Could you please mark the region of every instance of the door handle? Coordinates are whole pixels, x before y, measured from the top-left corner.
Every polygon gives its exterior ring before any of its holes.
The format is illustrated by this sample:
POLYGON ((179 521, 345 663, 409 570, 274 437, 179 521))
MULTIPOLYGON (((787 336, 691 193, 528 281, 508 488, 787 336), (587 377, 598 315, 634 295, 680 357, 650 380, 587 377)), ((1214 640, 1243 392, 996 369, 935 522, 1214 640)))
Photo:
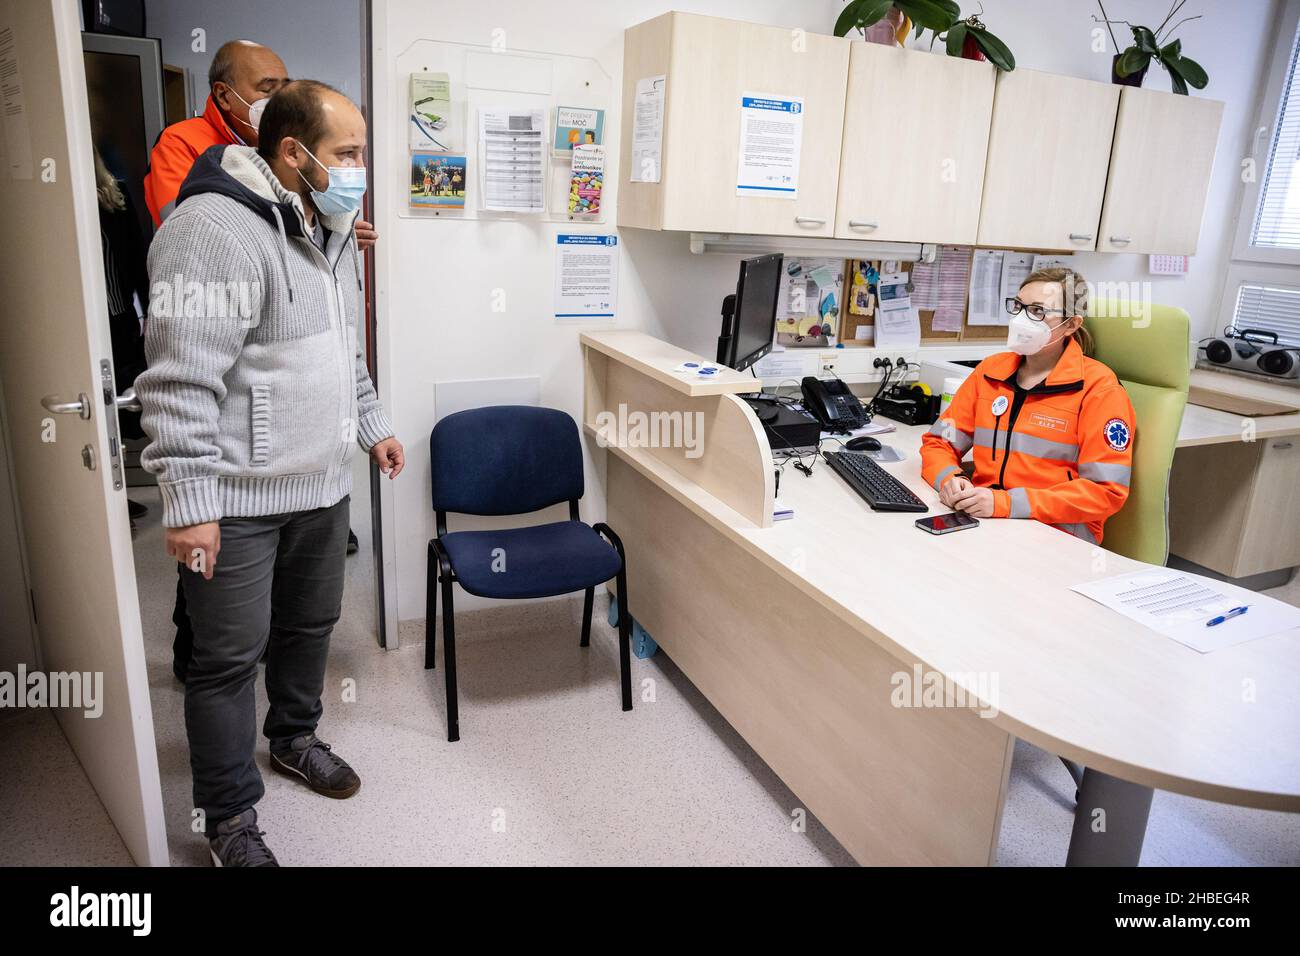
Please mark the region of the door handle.
POLYGON ((801 216, 796 216, 794 220, 796 224, 821 226, 826 224, 827 220, 824 218, 820 218, 801 216))
POLYGON ((116 396, 115 405, 118 411, 142 412, 142 404, 136 393, 134 385, 127 387, 121 394, 116 396))
POLYGON ((1127 236, 1109 236, 1109 241, 1114 244, 1129 244, 1131 241, 1131 237, 1127 236))
POLYGON ((857 228, 874 229, 878 228, 878 222, 872 221, 851 219, 847 222, 850 228, 857 228))
POLYGON ((72 402, 62 401, 58 395, 49 395, 42 398, 41 403, 44 408, 51 413, 64 414, 76 414, 85 421, 91 418, 92 410, 90 401, 85 393, 80 393, 77 400, 72 402))
POLYGON ((1069 233, 1070 240, 1081 241, 1090 241, 1094 238, 1092 234, 1069 233))

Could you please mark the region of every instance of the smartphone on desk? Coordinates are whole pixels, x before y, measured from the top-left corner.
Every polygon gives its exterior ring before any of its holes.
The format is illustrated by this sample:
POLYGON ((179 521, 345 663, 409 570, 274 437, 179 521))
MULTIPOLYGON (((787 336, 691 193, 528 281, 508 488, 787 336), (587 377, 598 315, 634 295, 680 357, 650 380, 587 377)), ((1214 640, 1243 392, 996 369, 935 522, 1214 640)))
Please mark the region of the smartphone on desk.
POLYGON ((940 535, 975 527, 979 525, 978 520, 963 513, 956 512, 946 514, 917 519, 915 523, 917 527, 932 534, 940 535))

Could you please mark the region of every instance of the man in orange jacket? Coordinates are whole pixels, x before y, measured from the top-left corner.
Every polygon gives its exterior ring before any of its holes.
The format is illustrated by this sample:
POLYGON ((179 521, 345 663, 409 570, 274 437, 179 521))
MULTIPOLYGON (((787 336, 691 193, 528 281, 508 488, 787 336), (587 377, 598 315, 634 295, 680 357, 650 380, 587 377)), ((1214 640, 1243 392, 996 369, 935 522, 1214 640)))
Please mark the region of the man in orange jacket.
POLYGON ((1119 511, 1128 497, 1135 432, 1133 407, 1124 389, 1108 366, 1087 356, 1092 341, 1081 324, 1088 305, 1085 280, 1069 269, 1039 269, 1027 277, 1016 298, 1007 301, 1013 317, 1008 336, 1012 351, 997 353, 980 363, 959 389, 950 405, 922 441, 922 477, 937 490, 944 505, 977 517, 1033 518, 1099 545, 1105 520, 1119 511), (971 450, 974 468, 970 479, 962 473, 961 459, 971 450))
MULTIPOLYGON (((210 93, 202 116, 175 123, 164 130, 151 152, 150 169, 144 180, 145 199, 156 228, 170 214, 183 183, 198 156, 210 147, 220 145, 258 145, 257 123, 269 97, 289 81, 285 65, 278 55, 267 47, 249 40, 233 40, 224 44, 216 51, 209 69, 210 93)), ((358 219, 354 228, 359 249, 364 250, 373 245, 378 237, 370 223, 358 219)))

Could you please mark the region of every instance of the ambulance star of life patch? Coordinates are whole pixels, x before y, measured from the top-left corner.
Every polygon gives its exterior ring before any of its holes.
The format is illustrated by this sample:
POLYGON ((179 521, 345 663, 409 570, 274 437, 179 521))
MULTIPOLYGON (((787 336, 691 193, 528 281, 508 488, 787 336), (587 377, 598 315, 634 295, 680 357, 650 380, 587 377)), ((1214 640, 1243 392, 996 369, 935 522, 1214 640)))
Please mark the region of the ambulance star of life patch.
POLYGON ((1130 428, 1124 420, 1119 418, 1113 418, 1107 422, 1104 428, 1104 435, 1110 447, 1116 451, 1123 451, 1128 447, 1131 436, 1130 428))

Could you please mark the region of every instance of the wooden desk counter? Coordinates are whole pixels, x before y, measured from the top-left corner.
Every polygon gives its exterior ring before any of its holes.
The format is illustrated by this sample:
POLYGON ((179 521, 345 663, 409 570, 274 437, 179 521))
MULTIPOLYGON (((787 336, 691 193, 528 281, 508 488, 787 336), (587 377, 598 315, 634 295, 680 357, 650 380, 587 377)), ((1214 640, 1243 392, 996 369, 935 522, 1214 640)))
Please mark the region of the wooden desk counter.
MULTIPOLYGON (((985 520, 978 529, 936 538, 913 527, 916 514, 873 513, 822 460, 808 479, 788 465, 781 478, 779 503, 794 507, 794 518, 774 523, 753 520, 754 476, 704 489, 664 450, 612 446, 607 461, 608 515, 628 550, 630 610, 709 700, 861 863, 992 863, 1015 736, 1125 780, 1223 802, 1300 812, 1300 631, 1203 655, 1152 632, 1069 590, 1070 585, 1142 566, 1032 520, 985 520), (968 692, 967 706, 917 706, 907 689, 917 669, 950 678, 949 689, 968 692)), ((641 393, 635 379, 612 369, 633 367, 611 350, 590 359, 588 383, 605 403, 632 401, 641 393)), ((917 451, 924 428, 903 427, 880 438, 908 456, 887 468, 939 512, 936 495, 920 481, 917 451)), ((703 458, 723 449, 736 456, 736 437, 719 433, 706 443, 703 458)), ((737 423, 717 414, 711 419, 723 433, 737 423)), ((744 404, 729 394, 703 401, 744 404)), ((587 434, 598 433, 588 404, 587 434)), ((760 427, 760 455, 771 456, 760 427)))

